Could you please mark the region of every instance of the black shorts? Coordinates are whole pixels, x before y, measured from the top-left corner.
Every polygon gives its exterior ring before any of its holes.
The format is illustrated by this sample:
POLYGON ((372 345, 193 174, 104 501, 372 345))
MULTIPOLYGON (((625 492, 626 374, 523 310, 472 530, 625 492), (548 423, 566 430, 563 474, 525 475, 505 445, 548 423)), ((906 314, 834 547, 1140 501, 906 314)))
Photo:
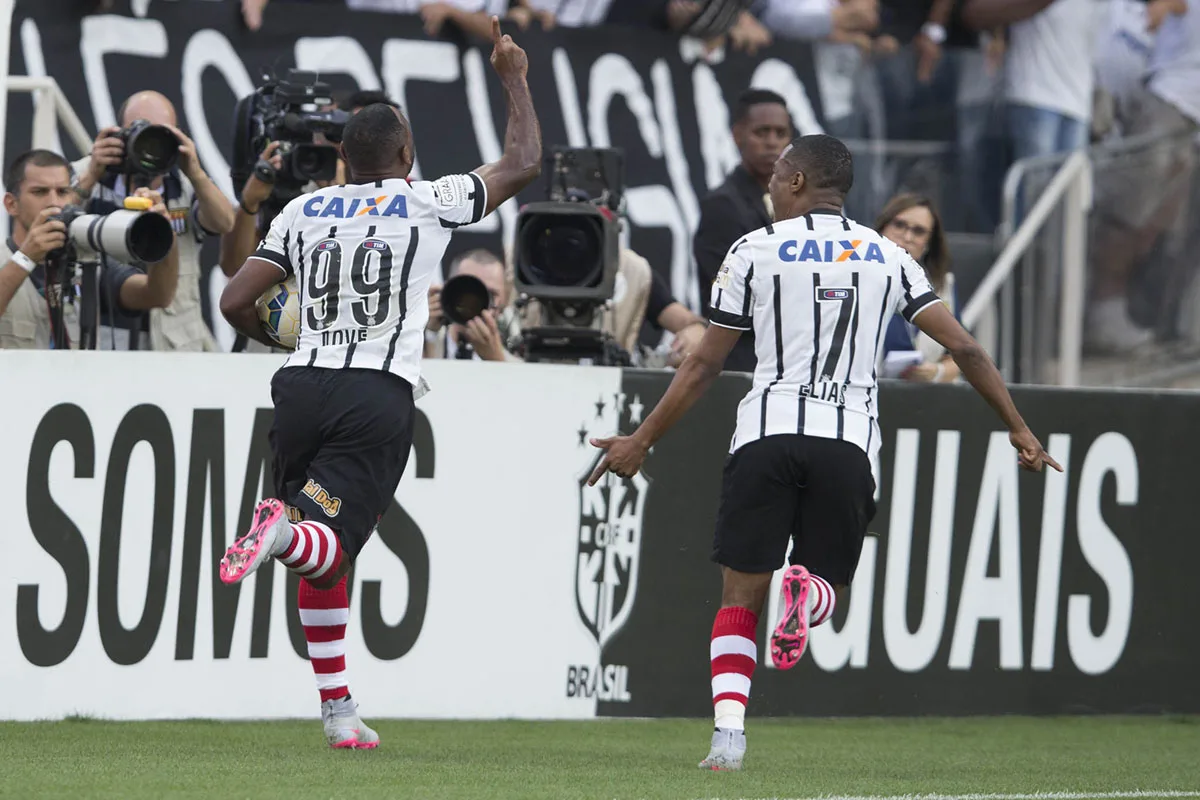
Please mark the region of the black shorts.
POLYGON ((276 496, 289 506, 289 514, 323 522, 336 531, 346 553, 355 559, 391 502, 410 456, 415 412, 411 385, 393 374, 375 370, 291 367, 278 370, 271 383, 275 414, 269 437, 273 454, 276 496))
POLYGON ((846 441, 791 434, 769 436, 742 446, 726 461, 712 560, 741 572, 756 573, 772 572, 783 567, 789 540, 794 541, 789 563, 801 565, 834 585, 849 585, 857 566, 866 529, 875 514, 874 483, 869 460, 860 447, 846 441))

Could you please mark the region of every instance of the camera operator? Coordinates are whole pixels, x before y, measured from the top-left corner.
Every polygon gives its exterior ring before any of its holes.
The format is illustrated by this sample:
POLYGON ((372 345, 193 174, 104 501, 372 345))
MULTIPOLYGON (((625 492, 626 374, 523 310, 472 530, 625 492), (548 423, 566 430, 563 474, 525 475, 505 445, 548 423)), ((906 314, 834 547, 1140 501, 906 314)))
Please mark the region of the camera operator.
POLYGON ((449 267, 447 279, 462 275, 470 275, 482 282, 489 294, 489 306, 464 326, 457 323, 448 323, 441 305, 442 285, 432 285, 428 291, 430 314, 426 329, 424 351, 424 358, 450 358, 495 361, 521 361, 507 349, 515 332, 516 310, 508 302, 510 292, 506 277, 505 266, 499 257, 485 249, 476 249, 461 254, 454 258, 449 267))
MULTIPOLYGON (((696 348, 702 338, 707 325, 705 320, 675 299, 666 280, 659 271, 652 271, 652 280, 645 317, 648 324, 654 329, 667 331, 674 334, 665 364, 672 367, 678 367, 686 356, 696 348)), ((649 366, 652 355, 647 353, 643 359, 643 366, 649 366)), ((622 256, 626 252, 636 255, 633 251, 623 251, 622 256)))
MULTIPOLYGON (((0 256, 0 349, 65 349, 78 347, 80 337, 79 284, 73 263, 62 263, 53 256, 67 246, 67 227, 57 216, 77 198, 71 184, 71 167, 64 157, 46 150, 32 150, 17 157, 5 173, 5 207, 14 224, 0 256)), ((98 286, 102 311, 107 297, 117 312, 134 312, 169 305, 174 294, 178 273, 178 247, 176 243, 164 260, 150 267, 149 272, 106 258, 101 265, 98 286)), ((136 195, 152 201, 151 211, 167 216, 166 206, 157 194, 141 188, 136 195)))
POLYGON ((214 351, 218 349, 202 314, 201 297, 201 247, 206 236, 226 234, 234 228, 234 211, 230 202, 205 172, 197 155, 194 142, 178 128, 175 108, 165 96, 153 91, 141 91, 128 98, 118 112, 122 128, 108 128, 99 132, 90 155, 75 164, 80 194, 90 197, 87 208, 90 213, 103 214, 122 207, 124 199, 135 194, 137 189, 147 188, 163 197, 175 233, 179 257, 178 287, 170 304, 162 309, 155 308, 141 322, 141 329, 149 334, 150 350, 214 351), (154 153, 173 162, 167 170, 153 174, 128 170, 127 133, 138 120, 170 130, 177 142, 177 154, 154 153))
MULTIPOLYGON (((274 182, 267 182, 282 166, 282 158, 277 152, 280 147, 280 142, 271 142, 260 155, 258 164, 244 184, 236 210, 234 224, 231 231, 221 237, 219 263, 221 271, 231 279, 255 250, 268 231, 276 211, 266 208, 274 190, 274 182)), ((259 342, 251 340, 238 334, 233 351, 252 353, 281 352, 280 348, 270 348, 259 342)))

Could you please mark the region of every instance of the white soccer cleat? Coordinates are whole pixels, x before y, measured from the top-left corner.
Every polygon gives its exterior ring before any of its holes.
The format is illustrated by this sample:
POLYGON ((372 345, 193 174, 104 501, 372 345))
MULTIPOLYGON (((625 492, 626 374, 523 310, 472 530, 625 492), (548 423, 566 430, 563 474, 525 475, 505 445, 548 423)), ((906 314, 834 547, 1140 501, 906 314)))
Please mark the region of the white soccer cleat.
POLYGON ((710 752, 706 758, 698 764, 701 769, 713 771, 732 771, 741 770, 746 749, 745 731, 725 728, 715 728, 712 738, 710 752))
POLYGON ((221 580, 227 584, 236 584, 252 573, 268 559, 284 549, 290 539, 291 527, 287 518, 284 504, 275 498, 263 501, 256 507, 250 531, 235 541, 227 550, 220 563, 219 572, 221 580))
POLYGON ((348 696, 322 702, 322 713, 325 735, 328 744, 334 749, 376 749, 379 744, 379 735, 360 719, 357 713, 357 705, 348 696))

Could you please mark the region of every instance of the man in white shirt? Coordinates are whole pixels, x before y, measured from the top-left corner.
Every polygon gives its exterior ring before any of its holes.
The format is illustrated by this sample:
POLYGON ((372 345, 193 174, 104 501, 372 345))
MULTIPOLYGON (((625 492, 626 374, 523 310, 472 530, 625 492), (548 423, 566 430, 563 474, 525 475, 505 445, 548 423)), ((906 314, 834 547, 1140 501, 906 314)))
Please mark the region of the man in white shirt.
POLYGON ((1016 159, 1056 154, 1084 148, 1088 142, 1093 96, 1093 60, 1094 32, 1103 7, 1095 0, 1056 0, 1046 8, 1028 18, 1016 22, 1010 26, 1006 94, 1008 102, 1010 135, 1016 159))

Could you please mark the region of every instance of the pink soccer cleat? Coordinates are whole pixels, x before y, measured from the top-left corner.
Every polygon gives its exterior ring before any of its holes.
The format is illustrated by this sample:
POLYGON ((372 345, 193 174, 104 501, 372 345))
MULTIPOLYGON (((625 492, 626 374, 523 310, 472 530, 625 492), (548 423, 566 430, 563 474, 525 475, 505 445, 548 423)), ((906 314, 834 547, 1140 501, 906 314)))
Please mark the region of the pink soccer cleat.
POLYGON ((232 544, 227 550, 220 563, 219 572, 221 580, 228 585, 238 583, 257 569, 261 564, 281 550, 280 545, 284 543, 291 530, 286 515, 284 504, 276 499, 266 499, 256 507, 250 531, 232 544))
POLYGON ((799 661, 806 648, 809 629, 809 615, 807 604, 810 586, 810 575, 805 567, 797 565, 788 567, 784 574, 781 589, 781 613, 771 637, 771 654, 773 663, 780 670, 790 669, 799 661))

